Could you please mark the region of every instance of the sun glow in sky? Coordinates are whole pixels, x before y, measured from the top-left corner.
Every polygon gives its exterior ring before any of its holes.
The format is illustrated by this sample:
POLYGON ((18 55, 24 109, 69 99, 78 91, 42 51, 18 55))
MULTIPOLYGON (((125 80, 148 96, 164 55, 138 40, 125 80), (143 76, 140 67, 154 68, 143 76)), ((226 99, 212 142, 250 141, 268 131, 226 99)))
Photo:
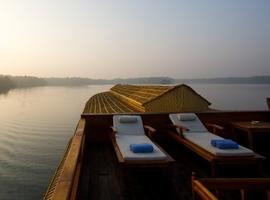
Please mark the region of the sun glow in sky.
POLYGON ((59 77, 76 76, 94 78, 117 78, 157 76, 169 76, 175 78, 196 78, 238 76, 270 75, 270 0, 264 0, 231 0, 221 1, 205 0, 201 1, 191 0, 173 0, 169 1, 159 0, 102 0, 90 1, 82 0, 78 1, 64 0, 0 0, 0 74, 21 75, 29 75, 45 77, 55 76, 59 77))

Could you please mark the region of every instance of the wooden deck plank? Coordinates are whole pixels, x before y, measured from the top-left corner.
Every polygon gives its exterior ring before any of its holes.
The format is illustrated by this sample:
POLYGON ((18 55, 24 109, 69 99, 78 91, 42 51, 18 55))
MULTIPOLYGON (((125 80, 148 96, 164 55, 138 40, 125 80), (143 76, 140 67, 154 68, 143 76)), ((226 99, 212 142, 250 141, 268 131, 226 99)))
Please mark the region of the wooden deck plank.
POLYGON ((184 172, 182 166, 178 164, 173 167, 173 172, 172 177, 168 178, 168 171, 165 169, 153 168, 147 169, 125 168, 118 163, 115 153, 111 144, 107 142, 101 143, 89 143, 87 148, 82 171, 78 194, 78 199, 96 199, 100 200, 111 199, 143 199, 147 200, 153 199, 157 200, 166 199, 171 200, 182 199, 191 200, 191 189, 189 189, 188 183, 182 184, 183 180, 188 180, 181 177, 184 172))

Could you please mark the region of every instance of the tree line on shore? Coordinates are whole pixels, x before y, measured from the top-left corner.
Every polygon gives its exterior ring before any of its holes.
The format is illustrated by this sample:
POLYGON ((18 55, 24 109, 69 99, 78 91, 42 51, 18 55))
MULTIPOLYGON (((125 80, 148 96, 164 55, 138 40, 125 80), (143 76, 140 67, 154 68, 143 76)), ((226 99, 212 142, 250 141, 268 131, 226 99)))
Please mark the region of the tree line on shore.
POLYGON ((44 79, 36 77, 28 76, 8 76, 0 75, 0 92, 6 92, 10 90, 10 89, 19 88, 25 88, 39 86, 43 86, 47 85, 47 83, 44 79))
POLYGON ((12 82, 8 76, 0 76, 0 92, 5 92, 15 87, 14 83, 12 82))
POLYGON ((125 84, 169 84, 174 83, 174 79, 173 79, 166 77, 151 77, 143 78, 117 79, 113 79, 109 80, 105 79, 95 79, 75 77, 59 78, 42 78, 30 76, 8 76, 0 75, 0 92, 6 92, 10 90, 10 89, 19 88, 23 88, 43 86, 81 86, 86 85, 109 84, 116 84, 120 83, 125 84))
POLYGON ((6 92, 11 89, 18 88, 24 88, 42 86, 80 86, 87 85, 110 84, 119 84, 117 83, 126 84, 180 84, 184 83, 189 84, 189 83, 216 84, 216 83, 223 84, 270 84, 270 76, 264 76, 242 77, 215 78, 203 79, 175 79, 168 77, 151 77, 131 78, 123 79, 119 78, 115 79, 96 79, 75 77, 59 78, 42 78, 30 76, 10 76, 0 75, 0 93, 6 92))

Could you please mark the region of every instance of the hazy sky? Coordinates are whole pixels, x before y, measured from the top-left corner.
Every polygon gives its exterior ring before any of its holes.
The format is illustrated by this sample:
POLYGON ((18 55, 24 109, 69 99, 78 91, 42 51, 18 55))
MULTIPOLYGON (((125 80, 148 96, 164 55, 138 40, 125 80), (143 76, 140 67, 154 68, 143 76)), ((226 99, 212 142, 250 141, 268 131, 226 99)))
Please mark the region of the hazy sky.
POLYGON ((79 0, 0 0, 0 74, 23 75, 29 75, 45 77, 52 76, 62 77, 71 76, 77 76, 95 78, 102 78, 162 76, 168 76, 176 78, 184 78, 270 75, 270 0, 226 0, 222 1, 214 0, 106 0, 89 1, 79 0))

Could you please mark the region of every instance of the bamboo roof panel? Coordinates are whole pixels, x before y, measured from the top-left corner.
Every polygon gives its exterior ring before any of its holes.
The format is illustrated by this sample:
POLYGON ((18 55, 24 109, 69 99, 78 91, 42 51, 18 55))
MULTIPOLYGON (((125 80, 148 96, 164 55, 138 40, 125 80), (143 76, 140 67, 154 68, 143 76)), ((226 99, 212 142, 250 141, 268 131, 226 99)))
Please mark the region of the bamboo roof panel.
POLYGON ((104 92, 95 95, 90 98, 86 104, 83 113, 120 113, 137 112, 141 112, 133 107, 134 106, 129 105, 122 101, 110 92, 104 92))
MULTIPOLYGON (((210 103, 190 87, 184 84, 175 86, 165 86, 147 85, 149 86, 141 85, 124 85, 118 84, 111 88, 111 91, 100 93, 95 95, 89 99, 85 106, 84 113, 118 113, 141 112, 145 112, 150 110, 159 111, 161 107, 164 109, 169 109, 164 107, 164 102, 161 106, 158 100, 158 99, 165 95, 173 95, 177 94, 178 98, 182 98, 184 97, 179 97, 179 93, 169 93, 170 91, 182 88, 187 89, 196 95, 193 98, 197 95, 200 99, 210 105, 210 103), (149 106, 151 101, 151 109, 149 106), (159 103, 154 103, 158 101, 159 103)), ((175 98, 177 96, 170 96, 170 109, 173 109, 179 110, 179 102, 184 101, 184 99, 179 100, 179 99, 175 98)))
POLYGON ((111 90, 125 96, 134 100, 140 103, 141 104, 143 104, 152 100, 163 94, 168 91, 175 87, 173 86, 147 86, 129 85, 123 85, 117 84, 119 85, 114 86, 111 90))
POLYGON ((140 104, 143 105, 156 99, 164 95, 168 92, 173 90, 176 89, 184 87, 195 93, 195 94, 210 105, 211 103, 209 102, 203 97, 190 87, 184 84, 172 86, 148 85, 126 85, 118 84, 111 88, 111 91, 113 91, 127 97, 136 101, 140 104))

